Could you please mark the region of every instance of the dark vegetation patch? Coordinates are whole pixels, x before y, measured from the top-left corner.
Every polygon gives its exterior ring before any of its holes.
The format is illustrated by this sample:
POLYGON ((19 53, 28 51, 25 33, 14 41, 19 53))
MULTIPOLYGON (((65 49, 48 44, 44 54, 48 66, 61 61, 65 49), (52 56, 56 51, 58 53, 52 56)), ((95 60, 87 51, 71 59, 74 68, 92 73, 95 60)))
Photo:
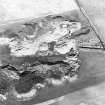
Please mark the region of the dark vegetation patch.
POLYGON ((8 78, 0 72, 0 94, 6 95, 4 94, 7 92, 8 92, 10 85, 8 78))

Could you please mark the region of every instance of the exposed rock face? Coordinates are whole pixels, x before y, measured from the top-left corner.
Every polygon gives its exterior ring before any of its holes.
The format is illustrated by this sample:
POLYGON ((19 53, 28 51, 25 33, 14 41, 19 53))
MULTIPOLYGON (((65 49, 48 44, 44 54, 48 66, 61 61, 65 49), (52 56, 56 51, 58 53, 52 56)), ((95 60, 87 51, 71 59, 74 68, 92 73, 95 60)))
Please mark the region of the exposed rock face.
MULTIPOLYGON (((23 25, 23 28, 16 33, 11 33, 8 35, 15 35, 14 39, 13 37, 9 39, 6 38, 8 44, 11 50, 11 55, 13 56, 20 57, 34 55, 39 51, 48 51, 48 43, 54 42, 56 43, 54 47, 55 47, 54 50, 61 53, 61 54, 66 53, 70 50, 73 45, 75 48, 75 41, 71 39, 70 38, 71 34, 76 31, 80 29, 81 28, 81 24, 78 22, 71 22, 64 20, 58 19, 60 20, 53 19, 55 20, 49 21, 49 23, 40 22, 39 24, 37 23, 23 25), (48 25, 43 25, 43 24, 47 24, 48 25), (9 40, 9 44, 8 41, 8 39, 9 40), (65 45, 62 44, 66 43, 65 44, 65 45), (33 27, 34 25, 34 29, 33 27), (61 50, 62 48, 62 52, 61 50), (60 47, 61 46, 63 47, 60 47)), ((4 38, 0 39, 3 40, 3 39, 4 38)))
MULTIPOLYGON (((15 94, 19 93, 23 100, 24 94, 30 91, 33 87, 36 89, 40 88, 49 84, 58 85, 59 83, 62 84, 67 80, 70 81, 73 77, 77 78, 78 74, 78 70, 80 65, 80 61, 78 55, 79 53, 76 41, 72 34, 75 32, 81 30, 82 26, 80 22, 74 21, 75 20, 72 21, 61 16, 49 16, 45 18, 37 21, 37 22, 32 21, 28 22, 26 22, 18 26, 14 26, 14 28, 9 28, 3 32, 2 36, 0 39, 3 43, 0 43, 1 46, 8 46, 9 48, 9 53, 10 61, 8 60, 5 65, 1 66, 1 70, 5 70, 6 75, 8 75, 13 81, 16 80, 14 84, 14 89, 18 92, 15 94), (6 72, 9 70, 11 72, 6 72), (12 72, 14 71, 15 73, 12 72)), ((18 99, 18 95, 17 94, 17 99, 18 99)), ((28 98, 25 99, 28 100, 28 98)))
POLYGON ((14 24, 4 30, 4 31, 0 32, 1 37, 0 38, 0 58, 1 62, 0 66, 0 70, 3 75, 4 73, 6 77, 9 78, 10 82, 5 82, 4 80, 4 85, 2 86, 1 84, 1 89, 5 85, 9 88, 3 88, 5 89, 0 92, 3 93, 3 97, 5 100, 5 96, 8 92, 8 91, 12 89, 13 90, 9 92, 16 100, 21 101, 29 100, 36 96, 38 92, 41 88, 49 88, 49 86, 54 86, 59 85, 57 86, 64 84, 68 82, 73 82, 78 79, 79 75, 79 69, 81 61, 79 58, 79 48, 87 48, 85 47, 94 48, 102 48, 102 47, 99 40, 89 25, 84 18, 79 17, 78 13, 79 12, 75 11, 71 13, 74 15, 69 14, 64 16, 62 15, 51 16, 47 16, 43 18, 24 22, 19 24, 14 24), (11 86, 12 83, 12 88, 11 86))

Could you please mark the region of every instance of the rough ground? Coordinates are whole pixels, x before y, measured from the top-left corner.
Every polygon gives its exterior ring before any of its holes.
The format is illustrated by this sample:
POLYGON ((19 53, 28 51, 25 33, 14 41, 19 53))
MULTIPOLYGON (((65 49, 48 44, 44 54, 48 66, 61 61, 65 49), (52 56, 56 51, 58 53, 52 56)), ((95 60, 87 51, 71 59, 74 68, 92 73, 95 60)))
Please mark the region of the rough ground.
MULTIPOLYGON (((105 60, 103 60, 102 62, 98 59, 101 59, 102 61, 101 55, 100 53, 99 56, 95 53, 94 52, 93 57, 97 60, 93 60, 91 63, 92 66, 94 62, 96 64, 98 65, 94 65, 94 68, 93 66, 90 72, 93 72, 93 78, 96 75, 100 76, 96 78, 95 77, 93 84, 90 78, 90 80, 89 83, 90 81, 93 85, 95 83, 97 85, 94 85, 89 86, 89 84, 86 88, 82 88, 79 90, 67 95, 62 101, 57 103, 51 104, 52 105, 83 105, 81 104, 86 105, 84 104, 89 105, 104 105, 105 103, 105 89, 104 91, 105 84, 105 80, 101 79, 104 78, 105 74, 105 70, 104 69, 105 67, 103 67, 105 64, 104 65, 105 60), (98 84, 98 80, 99 81, 101 80, 104 82, 99 82, 98 84), (100 80, 98 79, 97 81, 97 78, 100 78, 100 80), (97 55, 94 55, 95 54, 97 55), (95 56, 97 57, 94 57, 95 56), (98 61, 100 62, 97 62, 98 61)), ((105 42, 105 26, 104 28, 105 20, 105 12, 104 14, 105 8, 105 1, 103 0, 79 0, 80 3, 85 9, 87 13, 91 19, 92 21, 95 25, 100 37, 103 42, 104 44, 105 42)), ((104 53, 102 54, 103 58, 105 57, 104 53)), ((81 88, 84 83, 81 85, 79 85, 81 88)), ((92 58, 87 58, 90 59, 92 58)), ((85 72, 85 69, 84 70, 85 72)))
MULTIPOLYGON (((47 90, 45 89, 40 95, 33 100, 34 101, 37 103, 38 102, 42 102, 47 100, 50 99, 57 97, 64 96, 62 95, 69 94, 63 97, 65 98, 62 101, 58 102, 57 102, 51 105, 78 105, 81 103, 86 103, 89 105, 104 105, 105 103, 104 98, 105 100, 105 88, 104 90, 105 84, 105 63, 105 55, 104 51, 94 50, 96 51, 92 50, 90 52, 86 52, 86 50, 81 50, 80 56, 82 60, 83 58, 83 63, 81 67, 81 77, 77 82, 73 84, 69 84, 65 86, 58 88, 54 88, 50 89, 53 91, 47 90), (45 94, 46 92, 46 96, 45 94), (50 93, 50 97, 49 95, 50 93), (59 90, 61 91, 58 91, 59 90)), ((101 38, 104 43, 105 41, 105 37, 104 35, 105 31, 104 27, 105 17, 104 11, 105 9, 105 5, 104 7, 105 1, 103 0, 79 0, 80 2, 86 10, 86 11, 91 18, 93 23, 95 24, 101 38)), ((29 105, 31 104, 27 102, 27 104, 25 103, 19 104, 21 103, 16 103, 15 105, 29 105)), ((10 102, 12 103, 9 105, 14 105, 14 102, 10 102)), ((1 102, 0 105, 2 105, 1 102)), ((42 105, 44 105, 43 103, 42 105)))

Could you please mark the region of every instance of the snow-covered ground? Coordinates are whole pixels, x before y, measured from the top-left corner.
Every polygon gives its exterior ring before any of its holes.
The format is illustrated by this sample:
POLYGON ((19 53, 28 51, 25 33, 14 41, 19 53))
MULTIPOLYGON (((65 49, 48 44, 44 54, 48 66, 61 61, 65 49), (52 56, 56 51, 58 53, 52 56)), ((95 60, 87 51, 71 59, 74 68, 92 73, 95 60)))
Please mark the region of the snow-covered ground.
POLYGON ((25 18, 36 17, 34 18, 47 15, 52 14, 60 13, 69 11, 74 9, 78 9, 78 7, 74 1, 75 0, 0 0, 0 21, 5 21, 14 19, 25 18))

